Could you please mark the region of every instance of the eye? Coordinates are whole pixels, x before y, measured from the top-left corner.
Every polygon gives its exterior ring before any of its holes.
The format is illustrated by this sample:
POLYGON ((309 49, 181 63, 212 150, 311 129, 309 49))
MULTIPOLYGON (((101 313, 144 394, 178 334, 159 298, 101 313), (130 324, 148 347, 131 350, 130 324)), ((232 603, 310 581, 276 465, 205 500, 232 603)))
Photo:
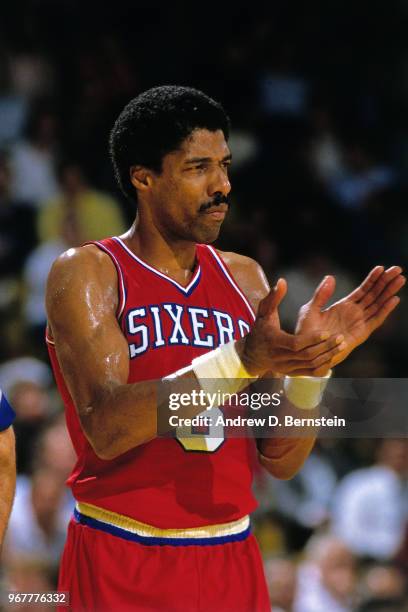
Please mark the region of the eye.
POLYGON ((201 163, 194 166, 193 169, 199 172, 203 172, 207 170, 208 168, 208 164, 201 163))

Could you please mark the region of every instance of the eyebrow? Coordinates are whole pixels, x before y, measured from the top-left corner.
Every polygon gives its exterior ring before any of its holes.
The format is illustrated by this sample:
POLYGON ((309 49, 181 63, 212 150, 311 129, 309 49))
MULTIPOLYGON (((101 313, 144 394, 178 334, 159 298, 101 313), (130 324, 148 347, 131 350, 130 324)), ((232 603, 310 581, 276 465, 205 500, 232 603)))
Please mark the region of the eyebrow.
MULTIPOLYGON (((191 164, 204 163, 208 163, 213 161, 213 158, 209 157, 194 157, 196 158, 192 158, 185 160, 184 164, 191 164)), ((227 155, 221 160, 222 162, 227 161, 231 161, 232 157, 231 153, 227 155)))

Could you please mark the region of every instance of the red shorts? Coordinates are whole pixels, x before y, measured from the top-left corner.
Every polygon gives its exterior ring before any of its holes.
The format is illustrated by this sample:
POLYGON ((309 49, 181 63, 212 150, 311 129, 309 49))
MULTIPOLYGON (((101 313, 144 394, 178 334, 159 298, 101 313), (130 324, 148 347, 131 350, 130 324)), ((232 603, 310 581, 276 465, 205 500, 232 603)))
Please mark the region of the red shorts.
POLYGON ((270 606, 260 553, 254 536, 246 529, 241 538, 232 536, 201 538, 197 544, 190 539, 167 538, 164 543, 162 539, 151 537, 142 542, 134 540, 134 534, 121 529, 105 524, 76 512, 76 516, 70 523, 61 565, 58 590, 70 592, 70 609, 76 612, 262 612, 270 612, 270 606))

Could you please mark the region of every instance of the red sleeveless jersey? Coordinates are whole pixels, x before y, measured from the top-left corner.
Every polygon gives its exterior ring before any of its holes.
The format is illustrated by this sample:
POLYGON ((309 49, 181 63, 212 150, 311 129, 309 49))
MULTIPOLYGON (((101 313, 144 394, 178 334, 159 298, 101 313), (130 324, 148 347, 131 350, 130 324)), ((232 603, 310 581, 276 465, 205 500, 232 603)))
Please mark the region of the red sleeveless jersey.
MULTIPOLYGON (((112 460, 102 460, 97 457, 82 431, 76 411, 60 370, 52 340, 48 339, 50 356, 57 383, 65 405, 67 425, 78 459, 68 482, 77 500, 87 502, 160 528, 189 528, 233 521, 251 512, 256 506, 251 487, 254 456, 254 440, 247 438, 212 438, 207 451, 198 451, 191 447, 191 438, 158 438, 129 451, 112 460)), ((197 264, 190 283, 185 287, 154 268, 135 255, 120 238, 108 238, 94 244, 107 253, 115 265, 118 275, 119 299, 118 320, 129 345, 130 367, 128 383, 159 379, 191 363, 194 358, 232 340, 241 338, 250 330, 255 318, 253 310, 216 250, 212 246, 196 245, 197 264)))

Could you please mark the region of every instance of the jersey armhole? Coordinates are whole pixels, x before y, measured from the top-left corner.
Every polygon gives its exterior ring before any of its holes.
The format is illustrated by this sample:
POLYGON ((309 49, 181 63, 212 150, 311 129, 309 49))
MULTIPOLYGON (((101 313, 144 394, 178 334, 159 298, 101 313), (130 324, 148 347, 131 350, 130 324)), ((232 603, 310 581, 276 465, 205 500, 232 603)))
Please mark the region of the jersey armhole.
MULTIPOLYGON (((122 271, 115 255, 103 244, 97 241, 91 241, 83 244, 82 246, 95 245, 106 253, 112 261, 116 270, 118 278, 118 306, 116 310, 116 317, 120 323, 126 302, 126 292, 123 275, 122 271)), ((53 339, 49 325, 47 324, 45 332, 45 342, 51 347, 55 347, 55 343, 53 339)))
POLYGON ((97 246, 101 250, 105 252, 110 258, 114 265, 115 266, 118 278, 118 306, 116 312, 116 316, 119 322, 120 322, 126 303, 126 289, 124 281, 124 277, 119 263, 117 259, 110 249, 102 243, 98 241, 91 241, 83 244, 82 246, 93 245, 97 246))

